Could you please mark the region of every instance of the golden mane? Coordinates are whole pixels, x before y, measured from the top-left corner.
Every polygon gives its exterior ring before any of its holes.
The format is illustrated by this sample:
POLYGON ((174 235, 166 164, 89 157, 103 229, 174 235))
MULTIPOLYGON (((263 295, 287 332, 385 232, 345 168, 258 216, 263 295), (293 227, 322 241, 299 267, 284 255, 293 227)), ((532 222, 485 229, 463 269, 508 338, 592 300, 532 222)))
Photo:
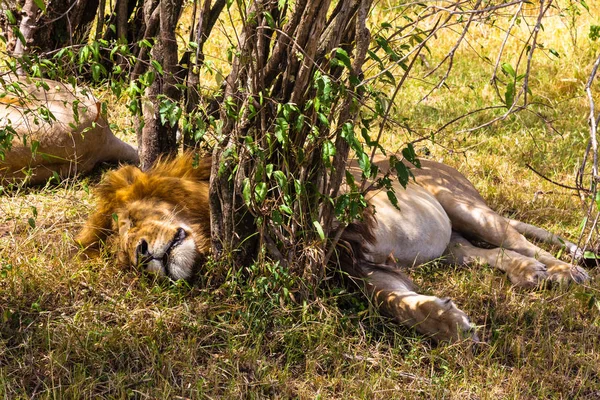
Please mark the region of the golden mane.
POLYGON ((203 227, 204 232, 195 232, 210 239, 210 222, 208 196, 211 162, 211 157, 198 158, 194 153, 186 153, 182 156, 172 159, 167 158, 159 160, 154 167, 145 172, 134 166, 123 167, 118 170, 107 173, 95 192, 98 201, 94 213, 90 215, 84 227, 75 240, 85 249, 96 247, 115 231, 113 227, 113 216, 118 210, 135 201, 155 202, 158 206, 170 205, 183 210, 187 210, 195 225, 203 227))

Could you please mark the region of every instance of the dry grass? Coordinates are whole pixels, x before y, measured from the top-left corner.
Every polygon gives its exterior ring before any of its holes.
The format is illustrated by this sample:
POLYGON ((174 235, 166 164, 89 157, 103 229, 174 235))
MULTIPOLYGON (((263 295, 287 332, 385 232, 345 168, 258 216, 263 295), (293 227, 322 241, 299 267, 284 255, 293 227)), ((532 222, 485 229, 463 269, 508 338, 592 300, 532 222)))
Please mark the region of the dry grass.
MULTIPOLYGON (((156 282, 131 270, 118 269, 109 255, 84 261, 72 258, 71 240, 95 201, 88 191, 99 179, 95 176, 49 188, 5 190, 0 201, 0 395, 4 398, 294 398, 347 399, 430 398, 467 399, 600 398, 600 286, 597 279, 586 285, 529 292, 512 288, 504 275, 488 267, 450 268, 433 264, 414 268, 411 274, 424 292, 450 297, 473 318, 485 343, 475 350, 463 344, 437 347, 410 329, 401 328, 376 314, 359 294, 323 287, 320 300, 304 304, 293 303, 282 294, 290 277, 269 273, 269 267, 251 267, 245 279, 231 275, 223 283, 210 285, 156 282), (269 280, 259 280, 260 271, 266 271, 269 280)), ((537 56, 532 84, 534 96, 548 106, 537 108, 552 121, 552 125, 524 112, 476 133, 455 134, 490 117, 482 114, 461 122, 432 142, 422 142, 417 149, 458 167, 469 177, 496 210, 575 239, 583 216, 578 198, 538 177, 524 167, 525 161, 557 181, 571 183, 586 141, 586 106, 582 88, 593 55, 599 47, 585 38, 592 18, 583 12, 577 23, 578 45, 574 47, 563 21, 557 18, 547 23, 542 41, 561 52, 561 59, 537 56)), ((421 132, 430 132, 455 116, 494 100, 489 84, 491 65, 474 60, 473 51, 461 47, 448 87, 417 103, 429 89, 423 82, 411 81, 401 96, 398 117, 406 117, 421 132)), ((498 34, 479 27, 469 40, 479 52, 487 52, 493 60, 498 34)), ((439 37, 429 62, 441 59, 451 46, 452 36, 439 37)), ((394 150, 412 137, 402 130, 388 133, 385 146, 394 150)), ((110 115, 128 136, 128 122, 116 104, 110 115)), ((517 46, 509 44, 509 60, 517 46)))

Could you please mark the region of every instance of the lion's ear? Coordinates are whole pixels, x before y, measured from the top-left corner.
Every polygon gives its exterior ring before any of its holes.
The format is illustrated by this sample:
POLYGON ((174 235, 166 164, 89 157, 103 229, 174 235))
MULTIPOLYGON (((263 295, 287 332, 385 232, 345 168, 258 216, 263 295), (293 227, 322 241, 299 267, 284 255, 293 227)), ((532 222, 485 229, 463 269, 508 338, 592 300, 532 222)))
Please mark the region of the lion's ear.
POLYGON ((100 244, 105 241, 113 232, 112 223, 113 216, 127 197, 128 190, 143 173, 138 168, 131 166, 127 166, 106 175, 102 182, 96 190, 96 196, 98 199, 98 203, 94 212, 90 214, 83 228, 75 239, 76 243, 83 248, 86 253, 89 253, 99 249, 100 244))

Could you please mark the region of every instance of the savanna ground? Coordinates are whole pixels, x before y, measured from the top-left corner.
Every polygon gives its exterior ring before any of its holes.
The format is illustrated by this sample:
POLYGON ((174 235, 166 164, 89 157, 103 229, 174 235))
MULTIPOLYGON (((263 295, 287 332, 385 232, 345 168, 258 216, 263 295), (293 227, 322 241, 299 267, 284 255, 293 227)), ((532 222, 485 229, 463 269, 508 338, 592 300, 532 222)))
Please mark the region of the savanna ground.
MULTIPOLYGON (((485 399, 510 398, 600 398, 600 286, 595 268, 589 271, 594 280, 584 285, 532 291, 514 289, 503 274, 488 267, 449 267, 436 264, 414 267, 409 272, 424 293, 450 297, 472 318, 484 343, 475 349, 464 343, 436 346, 431 341, 380 316, 359 293, 326 285, 319 289, 318 301, 294 302, 287 292, 294 279, 278 266, 250 266, 243 277, 232 273, 215 280, 208 265, 201 281, 194 284, 158 282, 131 269, 118 268, 109 251, 100 258, 87 260, 74 259, 72 240, 94 203, 93 188, 103 171, 96 175, 42 188, 4 188, 0 203, 0 394, 4 398, 366 398, 414 398, 485 399)), ((600 44, 587 39, 590 24, 597 23, 598 5, 593 3, 570 23, 570 17, 553 17, 545 22, 541 41, 561 56, 538 52, 530 82, 537 105, 532 108, 546 120, 526 111, 473 133, 461 131, 488 121, 493 114, 478 114, 460 121, 433 138, 415 145, 419 154, 454 165, 472 180, 489 204, 500 213, 538 225, 576 241, 585 212, 577 194, 545 181, 525 167, 525 162, 557 182, 572 184, 586 145, 588 107, 583 88, 600 44)), ((414 131, 386 132, 385 147, 393 151, 420 133, 434 131, 453 118, 490 103, 499 104, 488 81, 493 67, 476 54, 494 60, 502 36, 487 28, 475 28, 458 52, 448 86, 419 101, 431 88, 425 81, 411 80, 399 95, 397 120, 406 118, 414 131)), ((111 120, 118 123, 124 137, 132 139, 123 105, 109 98, 111 120)), ((455 37, 439 37, 426 63, 434 66, 452 47, 455 37)), ((518 48, 508 48, 506 58, 516 57, 518 48)), ((207 48, 206 54, 219 54, 217 45, 207 48)), ((98 96, 109 96, 99 89, 98 96)))

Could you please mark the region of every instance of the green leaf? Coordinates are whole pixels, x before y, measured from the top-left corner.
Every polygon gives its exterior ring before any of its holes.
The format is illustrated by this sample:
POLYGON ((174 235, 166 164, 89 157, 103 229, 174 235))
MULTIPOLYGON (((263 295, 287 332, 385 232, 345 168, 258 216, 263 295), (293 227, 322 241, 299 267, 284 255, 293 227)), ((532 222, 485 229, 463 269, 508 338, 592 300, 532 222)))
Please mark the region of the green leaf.
POLYGON ((585 251, 583 257, 585 259, 591 260, 595 260, 598 259, 598 256, 594 253, 591 251, 585 251))
POLYGON ((357 190, 357 188, 354 177, 350 171, 346 170, 345 172, 346 178, 346 182, 349 187, 353 190, 357 190))
POLYGON ((394 76, 391 72, 386 70, 387 71, 383 71, 382 80, 391 84, 392 85, 396 85, 396 81, 394 76), (383 79, 384 78, 386 79, 383 79))
POLYGON ((587 4, 585 0, 579 0, 579 2, 586 10, 586 11, 590 12, 589 6, 587 4))
POLYGON ((393 50, 389 43, 387 39, 381 36, 377 35, 375 39, 375 40, 380 47, 384 50, 390 59, 394 62, 398 61, 400 58, 397 53, 393 50))
POLYGON ((92 67, 92 76, 93 80, 97 82, 98 81, 100 80, 100 65, 98 64, 94 64, 92 67))
POLYGON ((595 41, 599 39, 597 38, 600 38, 600 25, 590 25, 588 37, 589 37, 591 41, 595 41))
POLYGON ((21 31, 18 29, 14 29, 14 32, 13 32, 17 37, 21 43, 25 46, 26 46, 26 40, 23 35, 21 31))
POLYGON ((9 24, 14 25, 17 23, 16 19, 13 13, 8 9, 7 9, 4 11, 9 23, 9 24))
POLYGON ((347 52, 344 49, 338 48, 336 50, 336 58, 341 61, 344 66, 349 70, 351 70, 351 62, 347 52))
POLYGON ((138 42, 138 43, 140 47, 152 48, 152 44, 146 39, 143 39, 138 42))
POLYGON ((269 179, 271 178, 273 171, 273 164, 268 164, 265 169, 266 174, 269 179))
POLYGON ((268 11, 264 11, 263 14, 266 20, 266 21, 270 28, 275 29, 275 22, 273 17, 268 11))
POLYGON ((325 240, 325 235, 323 229, 321 225, 317 220, 313 221, 313 225, 314 225, 318 233, 321 240, 325 240))
POLYGON ((35 229, 36 225, 35 219, 31 217, 29 219, 28 217, 28 222, 29 226, 33 229, 35 229))
POLYGON ((405 189, 409 181, 409 170, 402 162, 398 161, 394 163, 394 166, 396 170, 399 183, 400 183, 405 189))
POLYGON ((31 151, 32 155, 34 155, 36 154, 38 149, 40 145, 40 143, 39 141, 33 140, 31 144, 31 151))
POLYGON ((89 57, 90 53, 90 49, 88 46, 84 46, 81 50, 79 56, 80 56, 79 59, 80 64, 85 64, 89 57))
POLYGON ((595 195, 595 202, 598 209, 599 211, 600 209, 600 191, 597 191, 595 195))
POLYGON ((256 185, 255 191, 255 195, 257 203, 260 204, 265 200, 267 193, 267 185, 265 182, 261 182, 256 185))
POLYGON ((344 194, 339 196, 338 195, 335 206, 335 215, 338 217, 343 215, 350 202, 350 199, 348 194, 344 194))
POLYGON ((283 224, 283 217, 281 213, 277 210, 273 210, 271 217, 272 221, 276 224, 279 225, 283 224))
POLYGON ((157 61, 156 60, 152 60, 151 63, 152 65, 160 75, 163 75, 163 68, 161 64, 157 61))
POLYGON ((244 201, 247 206, 250 206, 251 202, 251 187, 249 178, 245 178, 243 182, 242 197, 244 201))
POLYGON ((273 172, 273 176, 275 179, 278 185, 284 194, 286 194, 288 185, 287 183, 287 179, 285 175, 282 171, 278 170, 273 172))
POLYGON ((369 177, 371 174, 371 167, 370 158, 364 151, 359 154, 358 155, 358 163, 360 168, 362 172, 365 177, 369 177))
POLYGON ((402 153, 405 159, 411 163, 416 167, 419 168, 421 167, 419 159, 417 157, 412 143, 409 143, 407 147, 408 148, 402 149, 402 153))
POLYGON ((514 82, 511 82, 507 84, 505 94, 505 103, 507 108, 510 108, 514 103, 515 90, 515 86, 514 82))
POLYGON ((394 207, 398 209, 399 207, 397 198, 394 191, 392 190, 387 190, 387 192, 386 193, 390 202, 394 207))
POLYGON ((303 195, 305 193, 305 189, 302 183, 298 179, 294 179, 294 188, 296 192, 296 195, 299 196, 303 195))
POLYGON ((501 67, 503 72, 507 75, 511 77, 516 78, 516 73, 514 69, 510 64, 506 63, 502 63, 501 67))
POLYGON ((292 209, 287 205, 283 204, 282 203, 279 208, 282 212, 288 215, 292 215, 293 213, 292 209))
POLYGON ((324 126, 328 128, 329 126, 329 121, 327 117, 322 113, 318 113, 317 116, 319 120, 324 126))
POLYGON ((302 114, 300 114, 296 119, 294 126, 296 132, 301 132, 304 126, 305 118, 306 117, 302 114))
POLYGON ((329 140, 326 140, 323 144, 322 155, 324 160, 328 161, 331 157, 335 156, 336 152, 336 149, 334 143, 329 140))
POLYGON ((555 49, 549 48, 548 51, 553 55, 558 58, 560 58, 560 54, 555 49))
POLYGON ((43 0, 34 0, 35 5, 41 10, 44 15, 46 12, 46 6, 43 0))

